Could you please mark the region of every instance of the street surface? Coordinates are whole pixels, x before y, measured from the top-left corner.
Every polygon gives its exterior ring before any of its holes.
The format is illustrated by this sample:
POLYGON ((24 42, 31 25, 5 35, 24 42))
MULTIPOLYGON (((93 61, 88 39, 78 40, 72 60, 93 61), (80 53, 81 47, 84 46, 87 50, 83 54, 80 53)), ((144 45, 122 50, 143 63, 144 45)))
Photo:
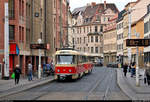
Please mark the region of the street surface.
POLYGON ((38 86, 34 88, 12 95, 5 97, 4 97, 0 100, 129 100, 129 99, 121 90, 117 84, 117 76, 116 69, 114 68, 109 68, 95 67, 93 70, 92 74, 87 75, 78 80, 74 81, 63 81, 59 82, 55 81, 41 86, 38 86))

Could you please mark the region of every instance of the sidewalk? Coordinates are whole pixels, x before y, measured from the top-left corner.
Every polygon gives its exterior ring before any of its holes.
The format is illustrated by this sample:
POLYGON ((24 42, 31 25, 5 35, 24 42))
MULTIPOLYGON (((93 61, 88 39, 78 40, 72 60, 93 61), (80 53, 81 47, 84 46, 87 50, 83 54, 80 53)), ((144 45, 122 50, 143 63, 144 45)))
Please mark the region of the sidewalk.
POLYGON ((32 88, 36 87, 37 86, 41 86, 39 85, 45 84, 54 80, 54 76, 50 76, 48 77, 44 77, 40 79, 36 78, 38 77, 33 77, 33 81, 28 81, 28 79, 26 78, 21 78, 19 82, 19 84, 15 85, 14 79, 6 80, 0 80, 0 97, 6 96, 12 94, 22 91, 32 88))
POLYGON ((144 71, 143 69, 139 69, 139 73, 141 76, 139 77, 140 81, 140 85, 138 88, 136 85, 136 77, 131 77, 131 73, 129 72, 128 71, 127 76, 126 78, 123 74, 123 69, 119 68, 118 70, 117 68, 117 80, 118 84, 122 90, 124 92, 125 92, 126 95, 133 100, 150 100, 150 86, 149 86, 146 84, 144 84, 144 71))

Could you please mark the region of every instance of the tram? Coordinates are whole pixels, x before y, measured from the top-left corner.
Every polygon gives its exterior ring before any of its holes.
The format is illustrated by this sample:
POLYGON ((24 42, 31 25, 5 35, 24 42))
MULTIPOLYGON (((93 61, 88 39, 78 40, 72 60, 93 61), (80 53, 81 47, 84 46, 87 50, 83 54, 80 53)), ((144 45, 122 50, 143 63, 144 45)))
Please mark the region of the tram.
POLYGON ((93 68, 93 64, 91 60, 90 59, 90 54, 86 53, 80 52, 76 50, 68 48, 66 48, 56 51, 55 56, 54 54, 55 64, 55 79, 58 80, 62 80, 68 78, 72 79, 76 79, 80 78, 85 74, 91 73, 93 68))

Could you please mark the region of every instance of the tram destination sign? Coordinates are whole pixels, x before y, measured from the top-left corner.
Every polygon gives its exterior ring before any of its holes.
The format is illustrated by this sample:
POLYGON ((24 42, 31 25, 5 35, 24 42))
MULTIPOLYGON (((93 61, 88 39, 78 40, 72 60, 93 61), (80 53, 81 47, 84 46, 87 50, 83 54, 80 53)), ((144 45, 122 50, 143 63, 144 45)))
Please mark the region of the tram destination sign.
POLYGON ((47 49, 47 44, 30 44, 30 48, 33 49, 47 49))
POLYGON ((127 39, 126 42, 126 46, 128 47, 141 46, 141 47, 144 46, 142 47, 146 46, 150 46, 150 39, 127 39))

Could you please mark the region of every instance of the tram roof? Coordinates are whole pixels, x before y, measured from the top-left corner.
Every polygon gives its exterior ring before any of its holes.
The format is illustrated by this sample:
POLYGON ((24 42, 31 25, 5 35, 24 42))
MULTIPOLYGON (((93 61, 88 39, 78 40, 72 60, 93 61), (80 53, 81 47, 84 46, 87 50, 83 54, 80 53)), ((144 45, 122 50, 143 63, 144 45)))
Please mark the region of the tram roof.
POLYGON ((62 55, 66 54, 64 55, 71 54, 76 55, 80 55, 81 53, 75 50, 59 50, 57 51, 56 51, 55 55, 61 55, 64 54, 62 55))

